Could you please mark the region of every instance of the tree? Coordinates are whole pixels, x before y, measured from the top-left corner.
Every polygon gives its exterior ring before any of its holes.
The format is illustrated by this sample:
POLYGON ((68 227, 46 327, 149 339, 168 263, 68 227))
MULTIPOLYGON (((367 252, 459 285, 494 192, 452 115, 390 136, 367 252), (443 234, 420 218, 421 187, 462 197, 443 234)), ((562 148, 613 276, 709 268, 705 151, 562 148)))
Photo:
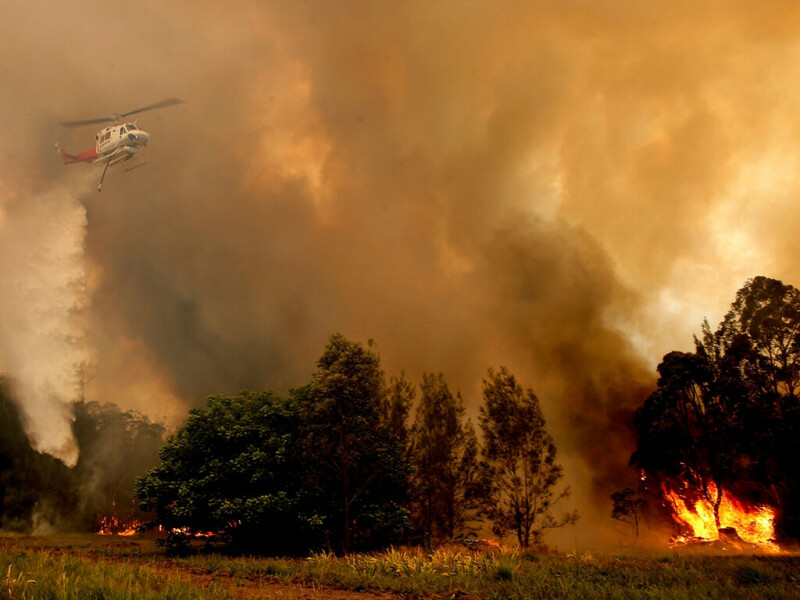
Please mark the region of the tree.
POLYGON ((758 484, 766 497, 778 510, 780 517, 778 525, 779 533, 786 537, 800 539, 800 465, 796 459, 800 452, 800 327, 800 290, 774 279, 760 276, 748 281, 738 292, 735 300, 714 336, 716 350, 723 357, 724 365, 721 375, 735 395, 735 410, 731 411, 730 421, 737 441, 735 463, 737 479, 758 484))
POLYGON ((460 393, 453 397, 441 373, 437 375, 424 373, 420 399, 412 429, 412 487, 414 491, 412 515, 415 528, 427 544, 444 542, 476 529, 470 525, 476 520, 479 506, 477 494, 477 461, 478 447, 476 434, 470 421, 464 422, 464 408, 460 393))
POLYGON ((716 335, 718 346, 727 354, 731 355, 749 387, 751 392, 759 396, 763 408, 774 411, 779 417, 796 400, 800 391, 800 303, 800 291, 779 281, 761 276, 749 281, 737 294, 736 299, 722 322, 716 335))
POLYGON ((292 391, 289 398, 246 392, 234 397, 211 396, 206 409, 192 410, 186 423, 158 452, 162 463, 136 482, 136 495, 142 502, 142 508, 156 513, 148 527, 161 526, 168 532, 167 544, 178 548, 199 534, 212 533, 214 539, 249 551, 286 553, 324 546, 337 550, 368 549, 396 542, 407 522, 408 466, 403 447, 383 416, 385 390, 378 355, 336 333, 326 346, 310 384, 292 391))
POLYGON ((733 448, 736 442, 730 422, 731 408, 728 395, 720 395, 709 353, 702 352, 688 353, 670 352, 658 367, 658 388, 635 414, 634 419, 638 434, 638 446, 631 460, 632 466, 645 471, 657 482, 673 480, 710 504, 713 508, 716 523, 719 528, 719 509, 723 496, 723 485, 732 480, 733 448))
POLYGON ((497 373, 490 369, 487 378, 483 380, 483 405, 480 412, 480 423, 484 439, 481 464, 486 492, 484 507, 485 513, 493 523, 495 533, 501 537, 512 531, 523 549, 540 542, 546 530, 576 523, 578 517, 577 512, 566 513, 559 518, 552 517, 552 510, 555 504, 569 495, 569 487, 556 494, 554 488, 563 475, 563 468, 555 462, 556 449, 552 438, 546 430, 545 421, 537 397, 531 389, 524 390, 508 370, 504 366, 497 373))
POLYGON ((400 377, 391 377, 385 396, 382 417, 391 433, 397 438, 403 448, 408 450, 410 443, 408 417, 416 395, 414 386, 405 379, 405 374, 401 373, 400 377))
POLYGON ((158 463, 158 451, 165 441, 166 431, 162 424, 152 422, 145 416, 132 411, 124 411, 112 403, 103 404, 80 401, 74 404, 75 419, 72 429, 80 451, 74 471, 81 488, 80 500, 83 526, 96 530, 98 516, 127 517, 141 521, 142 515, 135 514, 135 503, 133 492, 135 479, 158 463))
POLYGON ((235 397, 210 396, 205 409, 193 409, 183 427, 175 433, 159 451, 161 464, 137 480, 135 494, 142 501, 141 508, 156 514, 147 527, 162 526, 167 532, 167 545, 178 549, 198 534, 214 534, 216 539, 245 550, 292 552, 307 548, 315 522, 303 518, 303 493, 298 481, 297 436, 300 429, 298 404, 295 400, 277 397, 270 392, 260 394, 245 392, 235 397))
POLYGON ((640 529, 640 524, 645 517, 645 512, 647 504, 646 500, 630 487, 627 487, 619 491, 612 493, 611 498, 613 505, 611 517, 619 522, 629 529, 634 536, 634 540, 638 540, 640 529))
POLYGON ((735 492, 739 498, 747 498, 754 504, 769 504, 778 509, 778 532, 785 537, 800 538, 800 466, 796 458, 800 450, 800 291, 779 281, 764 277, 750 279, 738 292, 734 303, 715 332, 704 321, 701 338, 695 338, 695 353, 673 352, 667 354, 659 366, 658 387, 636 413, 634 419, 638 434, 637 448, 631 458, 631 465, 647 474, 646 483, 657 493, 662 482, 676 479, 687 489, 687 500, 703 498, 713 506, 718 527, 720 503, 724 492, 735 492))
POLYGON ((408 465, 401 442, 382 417, 386 392, 379 357, 361 344, 350 341, 340 334, 333 334, 324 350, 311 383, 302 393, 303 446, 307 488, 313 490, 315 507, 330 547, 347 553, 356 549, 366 549, 389 544, 398 539, 406 525, 408 515, 404 507, 408 492, 408 465))

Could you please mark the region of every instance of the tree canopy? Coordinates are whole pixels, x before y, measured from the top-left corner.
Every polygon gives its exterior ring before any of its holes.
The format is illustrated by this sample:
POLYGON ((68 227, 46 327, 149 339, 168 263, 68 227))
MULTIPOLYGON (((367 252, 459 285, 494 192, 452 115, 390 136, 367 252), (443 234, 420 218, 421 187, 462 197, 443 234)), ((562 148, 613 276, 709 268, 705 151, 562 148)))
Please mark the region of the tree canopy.
POLYGON ((345 552, 395 542, 406 525, 407 465, 404 449, 384 418, 384 383, 378 355, 337 333, 329 339, 310 383, 282 399, 270 392, 260 394, 245 392, 235 397, 211 396, 205 409, 194 409, 184 425, 160 451, 161 464, 138 480, 136 493, 145 509, 155 513, 149 527, 160 526, 168 532, 167 543, 178 547, 200 533, 242 549, 285 553, 323 547, 345 552))
POLYGON ((206 409, 192 409, 184 426, 171 437, 159 452, 161 463, 136 482, 136 495, 143 500, 142 509, 156 514, 151 526, 160 525, 167 533, 167 544, 180 547, 198 534, 213 534, 221 540, 243 549, 292 551, 292 545, 306 543, 315 523, 303 521, 302 490, 297 477, 299 466, 296 449, 299 420, 299 405, 296 400, 280 398, 268 393, 243 393, 234 397, 212 396, 208 400, 206 409))
POLYGON ((81 453, 74 469, 32 449, 25 433, 9 378, 0 375, 0 528, 25 532, 76 528, 95 531, 111 522, 113 531, 144 520, 143 528, 162 528, 168 548, 181 549, 197 538, 242 551, 285 554, 324 549, 347 553, 402 543, 440 544, 478 531, 487 516, 500 536, 513 530, 523 546, 540 540, 544 530, 574 521, 574 514, 555 520, 549 509, 569 491, 552 492, 562 474, 534 392, 522 391, 505 368, 485 381, 481 425, 486 440, 482 449, 459 392, 452 393, 442 374, 424 373, 418 388, 402 375, 386 380, 373 344, 363 345, 334 333, 325 346, 309 382, 282 397, 270 391, 208 396, 205 407, 191 410, 184 424, 165 440, 166 428, 135 412, 121 410, 114 403, 75 402, 73 432, 81 453), (517 462, 505 460, 510 452, 517 462))
POLYGON ((441 374, 423 374, 420 399, 411 432, 412 439, 411 460, 414 470, 412 481, 415 490, 412 515, 416 532, 426 544, 437 544, 452 540, 455 536, 467 534, 475 530, 479 503, 477 475, 478 441, 471 421, 465 421, 463 402, 459 393, 454 396, 441 374))
POLYGON ((521 547, 525 548, 541 541, 546 530, 574 523, 578 520, 577 512, 567 513, 556 519, 552 513, 554 505, 569 495, 569 487, 556 492, 554 488, 563 475, 563 469, 556 461, 555 443, 545 427, 545 420, 536 395, 531 389, 525 390, 504 366, 498 373, 491 369, 483 383, 484 404, 480 412, 480 422, 484 438, 482 461, 484 487, 487 491, 485 511, 494 524, 495 532, 501 536, 511 532, 515 534, 521 547))
MULTIPOLYGON (((345 552, 355 549, 367 549, 398 540, 407 524, 408 514, 405 508, 408 492, 408 465, 402 442, 390 425, 391 411, 385 411, 386 391, 379 357, 369 349, 338 334, 333 334, 317 363, 317 369, 309 386, 303 390, 301 406, 303 460, 307 486, 313 496, 314 512, 322 523, 328 546, 345 552)), ((394 415, 395 427, 400 416, 394 415)))

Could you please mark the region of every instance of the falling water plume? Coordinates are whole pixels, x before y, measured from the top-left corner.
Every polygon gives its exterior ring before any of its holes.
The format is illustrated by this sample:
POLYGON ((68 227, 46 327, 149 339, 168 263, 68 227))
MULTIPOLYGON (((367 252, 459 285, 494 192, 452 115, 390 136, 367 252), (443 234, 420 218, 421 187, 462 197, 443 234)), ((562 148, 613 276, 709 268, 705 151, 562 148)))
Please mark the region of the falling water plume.
POLYGON ((78 458, 78 448, 72 433, 72 402, 81 397, 84 378, 90 355, 85 339, 83 316, 87 302, 84 245, 87 223, 85 210, 72 186, 67 184, 48 189, 41 193, 25 194, 6 189, 0 194, 0 369, 13 380, 17 400, 24 418, 26 431, 34 448, 58 458, 69 466, 74 466, 78 458))

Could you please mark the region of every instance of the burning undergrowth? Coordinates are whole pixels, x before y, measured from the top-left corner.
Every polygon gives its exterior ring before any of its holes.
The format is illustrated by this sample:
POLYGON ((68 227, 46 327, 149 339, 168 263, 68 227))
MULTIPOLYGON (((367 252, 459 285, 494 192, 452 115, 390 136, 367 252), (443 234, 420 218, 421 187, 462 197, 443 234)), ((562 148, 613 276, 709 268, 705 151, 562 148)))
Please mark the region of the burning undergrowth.
POLYGON ((800 450, 800 291, 767 277, 758 277, 746 283, 716 332, 705 322, 694 353, 670 352, 659 366, 658 388, 635 414, 639 442, 630 463, 641 471, 640 490, 674 528, 670 546, 774 553, 800 536, 800 467, 796 458, 800 450))
POLYGON ((710 483, 707 494, 694 493, 684 485, 678 488, 669 488, 662 484, 663 496, 668 502, 672 517, 678 533, 671 538, 670 545, 674 548, 697 545, 720 550, 752 551, 770 553, 778 553, 781 549, 775 539, 776 510, 770 506, 751 504, 710 483))
POLYGON ((78 402, 73 405, 75 419, 71 426, 80 454, 74 467, 68 467, 58 459, 33 449, 25 432, 17 405, 12 401, 13 389, 8 377, 0 377, 0 530, 34 533, 44 533, 60 530, 110 531, 117 533, 131 528, 130 524, 143 519, 135 508, 132 492, 134 480, 157 462, 157 451, 165 439, 165 428, 136 413, 122 411, 114 405, 78 402))
POLYGON ((96 533, 103 536, 116 535, 127 537, 136 535, 141 522, 132 517, 128 520, 121 519, 114 514, 111 515, 99 516, 96 533))

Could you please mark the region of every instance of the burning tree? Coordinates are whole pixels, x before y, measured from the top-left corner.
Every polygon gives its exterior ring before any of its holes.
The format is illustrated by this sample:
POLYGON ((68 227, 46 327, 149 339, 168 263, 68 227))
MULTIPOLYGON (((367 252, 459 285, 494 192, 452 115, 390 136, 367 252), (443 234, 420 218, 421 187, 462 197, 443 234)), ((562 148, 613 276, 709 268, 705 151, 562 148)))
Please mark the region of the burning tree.
POLYGON ((537 397, 531 389, 525 390, 504 366, 497 374, 491 368, 483 384, 484 405, 480 413, 480 422, 484 437, 482 468, 485 493, 485 512, 494 525, 495 533, 501 536, 513 531, 522 549, 540 541, 546 530, 576 523, 578 512, 566 513, 559 518, 552 516, 552 508, 558 502, 569 495, 569 487, 556 494, 554 488, 563 475, 563 468, 555 462, 556 448, 552 438, 545 428, 545 422, 537 397))
POLYGON ((660 485, 678 486, 690 491, 692 501, 701 498, 712 506, 715 523, 719 527, 719 507, 722 500, 722 480, 731 481, 733 457, 730 449, 734 432, 729 423, 730 408, 725 400, 714 392, 712 367, 704 355, 673 352, 665 356, 658 368, 659 375, 658 388, 637 412, 634 418, 639 436, 638 447, 632 458, 632 465, 642 469, 660 485))
POLYGON ((704 322, 701 339, 696 338, 694 353, 676 352, 667 353, 659 367, 658 387, 634 416, 639 440, 630 464, 643 472, 643 489, 662 500, 662 504, 684 531, 697 537, 717 539, 720 530, 735 528, 736 537, 770 546, 769 538, 776 536, 771 523, 763 526, 765 515, 778 516, 778 534, 796 538, 800 532, 798 513, 800 506, 800 471, 796 457, 800 449, 800 337, 800 291, 764 276, 746 282, 716 332, 704 322))
POLYGON ((121 530, 133 531, 133 526, 145 516, 137 512, 133 491, 135 479, 158 463, 158 450, 166 440, 166 428, 161 424, 152 422, 145 416, 133 411, 124 411, 112 403, 103 404, 81 401, 74 404, 75 418, 72 428, 80 449, 79 459, 74 469, 75 475, 81 482, 81 504, 84 526, 115 533, 121 530))
POLYGON ((739 291, 735 301, 715 335, 716 351, 724 360, 721 379, 738 399, 736 421, 740 431, 738 451, 737 474, 740 479, 757 483, 761 492, 776 509, 779 515, 778 534, 800 540, 800 455, 800 306, 800 291, 779 281, 758 276, 739 291))

